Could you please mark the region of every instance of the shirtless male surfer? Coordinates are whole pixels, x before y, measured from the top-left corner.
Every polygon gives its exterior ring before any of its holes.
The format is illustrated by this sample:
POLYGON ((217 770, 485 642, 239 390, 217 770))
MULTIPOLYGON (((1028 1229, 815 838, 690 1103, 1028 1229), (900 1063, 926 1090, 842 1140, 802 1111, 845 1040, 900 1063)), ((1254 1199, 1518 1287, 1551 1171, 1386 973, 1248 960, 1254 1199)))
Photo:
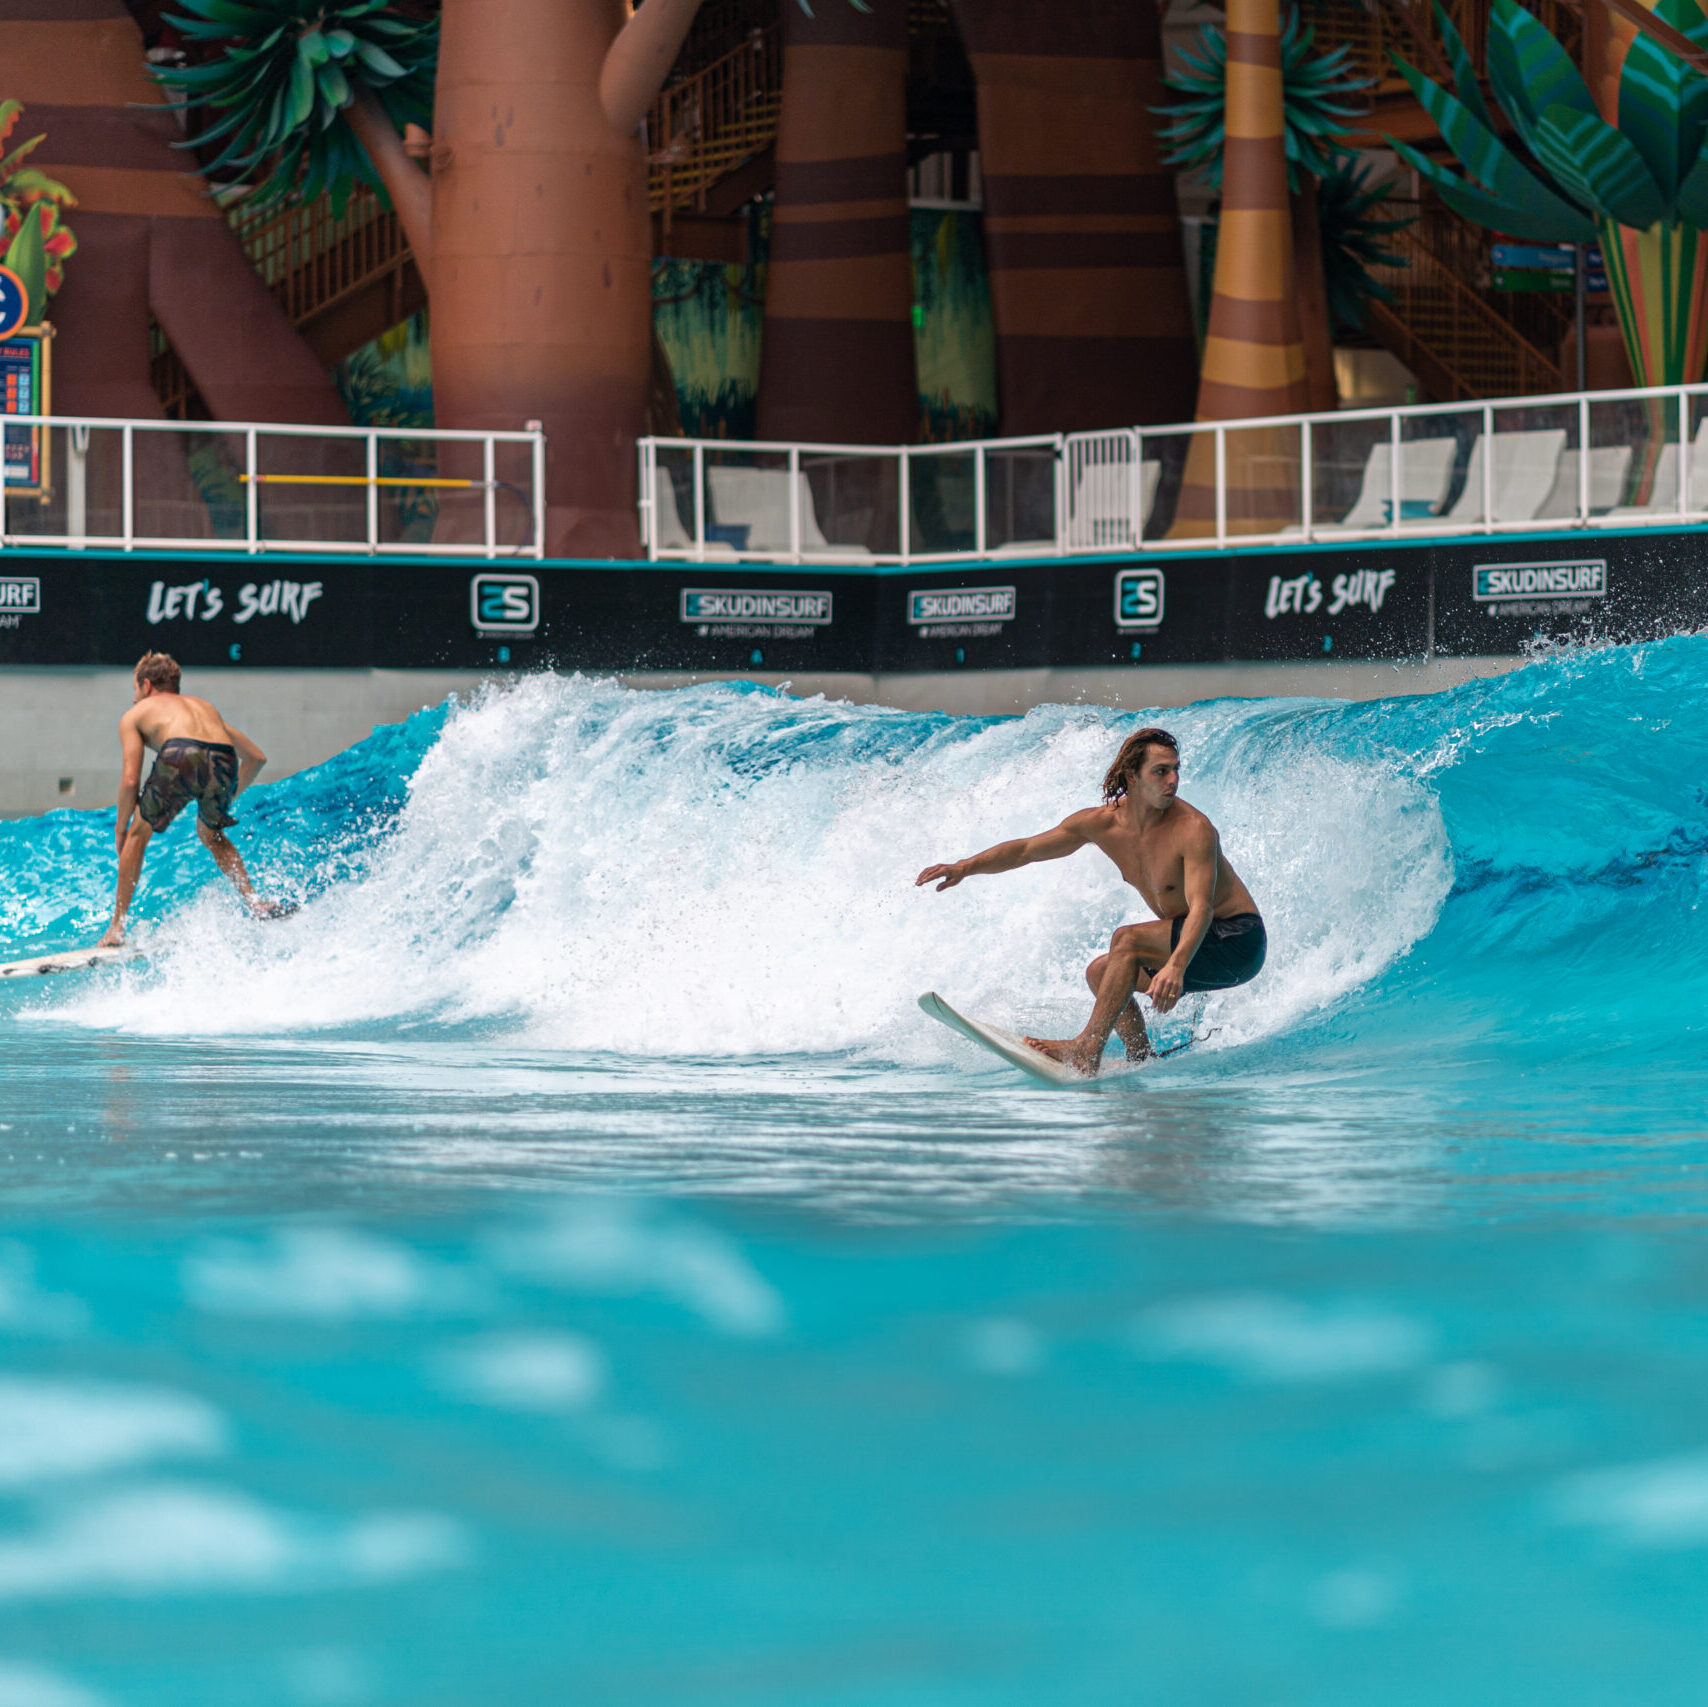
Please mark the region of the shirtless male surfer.
POLYGON ((123 770, 117 808, 116 837, 119 859, 116 900, 112 921, 99 946, 120 946, 124 940, 124 924, 149 842, 193 799, 197 804, 199 837, 257 917, 274 917, 285 910, 256 896, 242 858, 224 831, 237 821, 228 812, 234 797, 250 784, 266 762, 266 755, 242 733, 229 726, 209 701, 180 693, 181 668, 169 655, 150 651, 135 665, 133 706, 119 721, 123 770), (140 788, 144 746, 157 754, 146 785, 140 788))
POLYGON ((1266 953, 1266 931, 1253 899, 1221 850, 1217 831, 1205 815, 1178 797, 1179 745, 1170 733, 1155 727, 1138 730, 1123 743, 1103 782, 1104 804, 1074 813, 1051 831, 1003 843, 962 861, 928 867, 917 879, 915 887, 935 881, 940 893, 972 875, 1007 872, 1032 863, 1066 857, 1088 843, 1102 850, 1158 917, 1149 923, 1123 925, 1114 932, 1108 952, 1090 963, 1085 976, 1097 999, 1086 1028, 1074 1039, 1024 1041, 1088 1074, 1096 1074, 1111 1030, 1120 1035, 1131 1061, 1143 1060, 1152 1050, 1134 991, 1148 994, 1158 1014, 1170 1011, 1185 992, 1228 989, 1249 982, 1262 968, 1266 953))

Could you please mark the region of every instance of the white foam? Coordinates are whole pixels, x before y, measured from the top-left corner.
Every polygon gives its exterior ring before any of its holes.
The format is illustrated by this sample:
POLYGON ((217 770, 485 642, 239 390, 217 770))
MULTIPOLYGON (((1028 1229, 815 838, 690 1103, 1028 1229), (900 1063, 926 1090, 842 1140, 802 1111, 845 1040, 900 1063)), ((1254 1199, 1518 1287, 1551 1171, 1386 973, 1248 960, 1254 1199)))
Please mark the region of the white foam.
POLYGON ((336 1227, 307 1227, 280 1230, 263 1241, 210 1240, 184 1262, 185 1293, 200 1307, 219 1313, 332 1318, 398 1316, 455 1299, 463 1289, 460 1278, 393 1241, 336 1227))
POLYGON ((517 1332, 489 1335, 444 1350, 437 1361, 441 1382, 453 1391, 485 1404, 511 1409, 572 1412, 589 1406, 601 1396, 608 1382, 608 1363, 600 1347, 585 1336, 559 1332, 517 1332))
POLYGON ((102 1707, 103 1699, 57 1672, 38 1666, 0 1660, 0 1707, 102 1707))
POLYGON ((1708 1450, 1634 1464, 1582 1472, 1561 1479, 1552 1489, 1547 1503, 1556 1522, 1600 1528, 1612 1539, 1635 1547, 1676 1548, 1708 1545, 1708 1450))
MULTIPOLYGON (((1000 1023, 1078 1023, 1086 1008, 1083 968, 1144 905, 1095 851, 938 894, 912 887, 922 866, 1049 826, 1089 802, 1129 719, 1095 708, 1051 708, 985 725, 714 687, 653 694, 586 679, 538 676, 486 693, 451 717, 417 772, 398 826, 363 880, 340 883, 294 919, 259 929, 210 898, 198 903, 193 931, 162 927, 147 967, 66 993, 58 1015, 122 1029, 230 1033, 296 1031, 410 1016, 512 1022, 524 1041, 557 1048, 722 1056, 860 1049, 926 1062, 951 1047, 918 1021, 913 998, 934 986, 1000 1023)), ((1210 1002, 1225 1043, 1269 1033, 1369 980, 1431 927, 1451 878, 1435 799, 1388 760, 1337 758, 1300 730, 1299 710, 1223 703, 1169 715, 1185 743, 1185 794, 1212 815, 1271 926, 1271 964, 1258 985, 1210 1002)))
POLYGON ((585 1292, 622 1295, 659 1293, 676 1299, 712 1326, 732 1335, 754 1337, 775 1334, 785 1325, 783 1301, 734 1244, 712 1231, 617 1200, 568 1206, 533 1225, 496 1236, 490 1245, 496 1267, 585 1292))
POLYGON ((85 1476, 126 1468, 164 1457, 209 1456, 225 1450, 226 1430, 218 1412, 199 1399, 186 1393, 93 1380, 0 1376, 0 1489, 28 1489, 47 1479, 85 1476))
POLYGON ((278 1511, 236 1490, 215 1487, 153 1484, 107 1492, 57 1507, 35 1530, 0 1538, 0 1601, 89 1594, 156 1595, 183 1592, 259 1592, 388 1581, 460 1564, 468 1552, 460 1529, 448 1519, 431 1513, 375 1513, 344 1524, 315 1522, 278 1511))
POLYGON ((1139 1317, 1136 1344, 1142 1355, 1212 1363, 1252 1380, 1287 1382, 1351 1380, 1407 1371, 1421 1366, 1433 1352, 1434 1336, 1427 1324, 1381 1306, 1351 1301, 1316 1306, 1267 1293, 1226 1293, 1187 1298, 1154 1307, 1139 1317))

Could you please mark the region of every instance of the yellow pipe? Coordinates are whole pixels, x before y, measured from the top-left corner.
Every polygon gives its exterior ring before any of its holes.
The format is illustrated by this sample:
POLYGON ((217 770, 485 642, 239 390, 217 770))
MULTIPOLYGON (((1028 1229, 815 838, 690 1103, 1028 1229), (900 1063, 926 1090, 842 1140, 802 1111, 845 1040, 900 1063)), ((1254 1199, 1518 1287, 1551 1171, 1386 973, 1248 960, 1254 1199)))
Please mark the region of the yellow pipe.
POLYGON ((252 477, 256 483, 319 485, 400 486, 465 489, 486 487, 488 482, 458 478, 337 476, 322 476, 287 474, 238 475, 240 482, 248 483, 252 477))

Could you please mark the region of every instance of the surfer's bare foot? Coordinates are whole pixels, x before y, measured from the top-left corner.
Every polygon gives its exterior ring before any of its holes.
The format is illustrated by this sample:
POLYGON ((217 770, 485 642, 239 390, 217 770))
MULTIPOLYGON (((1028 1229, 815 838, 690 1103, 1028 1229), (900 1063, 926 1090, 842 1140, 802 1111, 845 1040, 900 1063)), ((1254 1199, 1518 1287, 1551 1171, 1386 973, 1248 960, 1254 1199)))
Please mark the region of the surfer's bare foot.
POLYGON ((1083 1039, 1045 1040, 1028 1036, 1022 1039, 1028 1046, 1089 1076, 1095 1076, 1101 1064, 1101 1049, 1095 1049, 1083 1039))
POLYGON ((110 927, 100 940, 96 946, 100 948, 113 948, 123 946, 126 941, 122 927, 115 925, 110 927))
POLYGON ((249 902, 251 914, 258 920, 274 920, 288 917, 298 911, 298 904, 290 901, 269 901, 256 898, 249 902))

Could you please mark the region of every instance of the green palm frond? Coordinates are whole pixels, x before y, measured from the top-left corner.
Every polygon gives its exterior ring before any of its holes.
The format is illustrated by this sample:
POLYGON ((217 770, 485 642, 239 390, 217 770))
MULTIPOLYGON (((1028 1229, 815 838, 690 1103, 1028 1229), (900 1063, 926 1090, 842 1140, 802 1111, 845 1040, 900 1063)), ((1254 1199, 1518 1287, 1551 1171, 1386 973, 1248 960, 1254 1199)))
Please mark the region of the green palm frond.
MULTIPOLYGON (((1517 0, 1491 0, 1488 36, 1489 77, 1496 100, 1521 142, 1523 154, 1500 137, 1468 71, 1468 61, 1439 4, 1435 10, 1456 76, 1451 92, 1396 58, 1400 69, 1456 157, 1461 176, 1402 143, 1394 144, 1402 159, 1430 181, 1451 207, 1476 223, 1530 240, 1581 242, 1594 238, 1598 218, 1639 230, 1661 222, 1698 222, 1708 211, 1708 80, 1642 33, 1633 42, 1621 71, 1617 128, 1604 120, 1575 65, 1560 44, 1517 0)), ((1708 48, 1708 21, 1693 0, 1656 0, 1655 15, 1708 48)))
MULTIPOLYGON (((64 220, 64 210, 78 204, 68 188, 36 167, 24 165, 25 158, 46 138, 44 133, 28 139, 0 157, 0 261, 19 276, 30 299, 29 314, 34 321, 44 317, 48 297, 57 292, 63 281, 63 265, 76 251, 77 239, 64 220)), ((24 109, 21 102, 8 100, 0 102, 0 147, 6 143, 24 109)))
POLYGON ((1364 326, 1364 304, 1370 300, 1389 301, 1392 294, 1372 275, 1371 268, 1404 266, 1404 257, 1385 245, 1388 238, 1416 221, 1414 214, 1384 217, 1386 204, 1396 188, 1393 180, 1371 185, 1371 166, 1341 164, 1320 180, 1317 188, 1319 225, 1330 313, 1337 327, 1356 330, 1364 326))
MULTIPOLYGON (((1333 171, 1337 160, 1347 152, 1341 140, 1364 109, 1357 99, 1375 83, 1349 71, 1350 45, 1315 55, 1313 28, 1302 23, 1296 8, 1287 7, 1280 37, 1286 149, 1290 187, 1298 191, 1301 171, 1320 178, 1333 171)), ((1172 121, 1157 130, 1168 163, 1202 171, 1211 187, 1219 188, 1222 180, 1226 106, 1226 37, 1219 27, 1199 26, 1198 53, 1182 49, 1179 68, 1163 80, 1181 99, 1153 110, 1172 121)))
POLYGON ((190 44, 212 52, 204 62, 154 73, 178 92, 182 108, 206 105, 222 116, 182 146, 225 144, 209 170, 230 167, 256 179, 258 201, 311 200, 329 192, 339 212, 357 180, 384 189, 343 114, 361 88, 376 94, 395 125, 430 124, 438 23, 390 15, 385 0, 180 0, 188 14, 169 18, 190 44))

